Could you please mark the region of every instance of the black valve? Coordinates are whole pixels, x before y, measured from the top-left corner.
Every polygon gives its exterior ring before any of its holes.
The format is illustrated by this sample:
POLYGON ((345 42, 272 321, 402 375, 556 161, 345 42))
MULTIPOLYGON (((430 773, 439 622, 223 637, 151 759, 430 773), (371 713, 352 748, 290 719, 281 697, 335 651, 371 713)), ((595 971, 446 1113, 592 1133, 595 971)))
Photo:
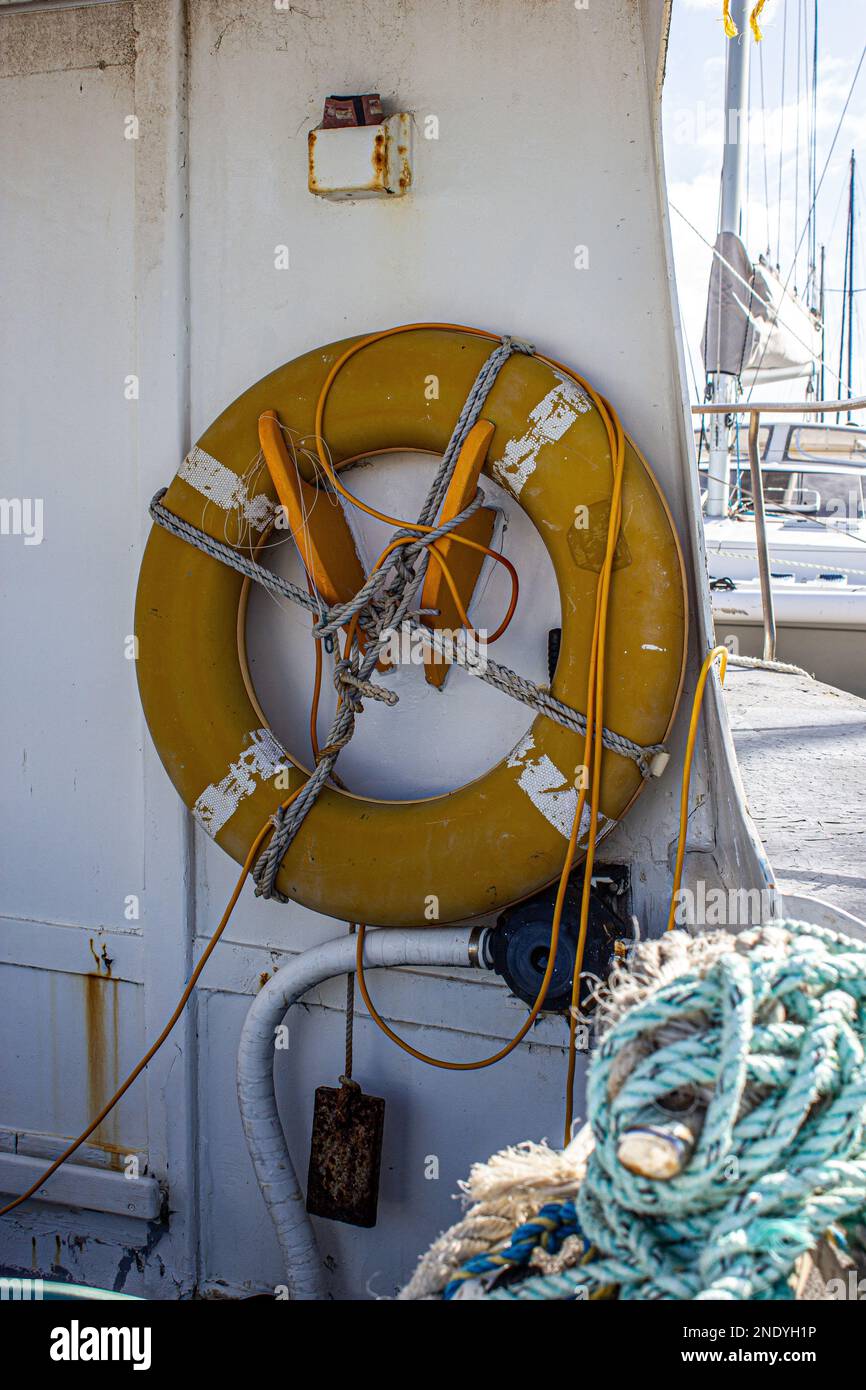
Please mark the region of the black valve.
MULTIPOLYGON (((548 964, 551 929, 558 885, 553 885, 535 896, 505 911, 487 940, 493 970, 502 977, 513 994, 531 1006, 535 1002, 548 964)), ((593 879, 582 972, 605 980, 617 957, 617 942, 629 943, 634 935, 624 911, 628 885, 628 871, 626 867, 602 865, 593 879)), ((566 890, 555 965, 543 1008, 549 1012, 567 1012, 570 1005, 577 949, 583 874, 578 870, 571 876, 566 890)), ((596 981, 584 980, 581 985, 580 1004, 585 1004, 596 981)))

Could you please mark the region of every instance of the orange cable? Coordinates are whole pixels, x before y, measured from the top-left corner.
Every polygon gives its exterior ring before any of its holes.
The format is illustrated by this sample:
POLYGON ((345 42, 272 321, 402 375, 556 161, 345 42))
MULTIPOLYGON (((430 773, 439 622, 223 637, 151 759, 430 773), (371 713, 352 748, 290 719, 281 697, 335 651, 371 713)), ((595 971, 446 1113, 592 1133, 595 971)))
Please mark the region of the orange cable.
MULTIPOLYGON (((614 482, 606 557, 598 586, 588 697, 584 758, 588 750, 593 699, 599 699, 594 727, 596 750, 587 861, 594 850, 603 730, 600 701, 603 688, 603 649, 599 654, 599 641, 603 642, 613 557, 620 516, 619 494, 624 446, 620 423, 604 399, 569 367, 539 354, 539 359, 564 370, 590 393, 605 426, 614 462, 614 482)), ((174 1029, 208 960, 224 932, 260 848, 272 826, 270 817, 254 838, 225 911, 162 1032, 100 1112, 30 1188, 0 1210, 2 1217, 29 1199, 94 1132, 142 1072, 174 1029)), ((575 853, 586 788, 581 788, 559 885, 552 923, 547 967, 536 999, 522 1027, 507 1045, 488 1058, 468 1063, 452 1063, 426 1056, 398 1037, 378 1014, 369 995, 363 973, 364 926, 358 928, 357 970, 359 987, 371 1017, 390 1039, 411 1055, 431 1065, 452 1070, 473 1070, 495 1064, 519 1045, 540 1013, 555 965, 566 888, 575 853)), ((437 528, 400 521, 367 506, 341 486, 321 444, 321 429, 326 400, 334 380, 345 362, 362 348, 398 333, 424 328, 459 331, 496 341, 498 336, 481 330, 449 324, 412 324, 370 335, 352 346, 332 366, 320 393, 316 414, 316 446, 320 461, 338 492, 359 509, 388 524, 428 534, 437 528)), ((491 642, 505 631, 516 607, 519 582, 516 569, 502 554, 454 532, 451 539, 485 553, 508 569, 512 579, 512 597, 506 617, 491 642)), ((591 872, 585 871, 575 983, 578 992, 588 909, 591 872)), ((321 688, 321 648, 317 640, 316 677, 311 714, 311 739, 315 753, 318 741, 315 720, 321 688)), ((446 563, 433 542, 430 549, 441 568, 467 628, 469 624, 446 563)), ((353 616, 347 632, 347 652, 357 626, 357 615, 353 616)), ((305 783, 280 805, 285 811, 302 792, 305 783)), ((377 569, 396 544, 408 543, 411 538, 391 543, 377 563, 377 569)), ((574 1019, 572 1014, 571 1042, 574 1036, 574 1019)))
MULTIPOLYGON (((99 1126, 153 1058, 175 1027, 209 958, 225 930, 260 847, 272 825, 270 819, 258 832, 248 852, 238 879, 218 926, 192 972, 175 1009, 158 1037, 110 1099, 80 1135, 55 1159, 41 1176, 22 1194, 0 1209, 0 1218, 27 1201, 59 1169, 99 1126)), ((304 783, 282 803, 281 809, 286 810, 303 790, 304 783)))
MULTIPOLYGON (((598 581, 587 699, 587 725, 584 743, 584 763, 586 767, 591 733, 594 739, 591 810, 574 977, 569 1035, 569 1069, 566 1099, 566 1143, 570 1135, 573 1087, 576 1058, 576 1011, 588 923, 592 870, 599 812, 603 730, 604 655, 608 603, 613 563, 621 518, 621 490, 624 461, 624 432, 613 408, 586 381, 565 364, 539 354, 539 359, 561 369, 586 389, 595 404, 607 434, 612 461, 613 483, 605 560, 598 581)), ((587 790, 581 786, 554 909, 547 967, 535 1002, 521 1030, 505 1047, 491 1057, 475 1062, 451 1063, 424 1055, 396 1035, 377 1012, 367 990, 363 970, 363 926, 359 931, 356 971, 360 990, 371 1017, 388 1037, 409 1054, 431 1065, 453 1070, 479 1069, 500 1060, 517 1046, 539 1015, 553 974, 567 883, 573 862, 587 790)), ((428 532, 434 528, 411 526, 369 507, 343 488, 322 446, 325 403, 334 380, 346 362, 360 349, 398 333, 425 328, 452 329, 496 340, 496 335, 458 325, 442 324, 412 324, 370 335, 352 345, 332 365, 317 402, 315 430, 316 446, 320 461, 336 490, 352 504, 387 524, 428 532)), ((454 540, 466 540, 455 533, 454 540)))
POLYGON ((414 1048, 392 1030, 377 1011, 369 995, 364 974, 363 959, 363 946, 366 930, 364 924, 358 924, 358 943, 356 955, 356 973, 360 991, 371 1018, 393 1043, 417 1060, 438 1068, 457 1071, 477 1070, 493 1065, 511 1053, 524 1038, 540 1013, 554 969, 558 943, 559 921, 555 917, 551 932, 550 949, 546 971, 536 999, 526 1019, 516 1035, 502 1048, 494 1054, 481 1060, 464 1062, 452 1062, 432 1057, 414 1048))

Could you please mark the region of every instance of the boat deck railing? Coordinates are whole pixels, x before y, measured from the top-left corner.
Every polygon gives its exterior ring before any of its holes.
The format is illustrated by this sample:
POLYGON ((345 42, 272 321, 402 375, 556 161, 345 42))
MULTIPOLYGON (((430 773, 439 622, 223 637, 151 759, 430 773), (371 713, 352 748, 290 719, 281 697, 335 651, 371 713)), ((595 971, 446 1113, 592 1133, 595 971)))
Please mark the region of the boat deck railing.
POLYGON ((756 530, 756 542, 761 594, 764 637, 763 646, 763 660, 776 660, 776 629, 765 515, 763 481, 758 444, 761 412, 778 412, 810 415, 866 409, 866 396, 843 400, 820 400, 809 402, 764 402, 739 404, 728 402, 703 403, 691 407, 692 414, 702 416, 712 414, 749 415, 748 449, 756 530))

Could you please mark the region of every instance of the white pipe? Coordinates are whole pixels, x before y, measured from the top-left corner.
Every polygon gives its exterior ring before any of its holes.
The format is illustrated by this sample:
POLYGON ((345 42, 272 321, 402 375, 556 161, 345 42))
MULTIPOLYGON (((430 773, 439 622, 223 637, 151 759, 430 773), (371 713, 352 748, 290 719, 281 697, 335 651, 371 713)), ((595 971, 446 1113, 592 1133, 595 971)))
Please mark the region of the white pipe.
POLYGON ((703 403, 690 406, 693 415, 706 415, 720 412, 742 414, 759 412, 790 413, 812 415, 844 410, 866 410, 866 395, 849 400, 845 399, 776 402, 758 401, 743 401, 733 406, 723 404, 703 403))
MULTIPOLYGON (((724 414, 714 412, 710 417, 708 432, 709 436, 706 511, 707 517, 726 517, 728 512, 730 488, 730 430, 724 414)), ((738 396, 738 386, 736 378, 724 373, 715 373, 713 377, 713 400, 715 404, 735 403, 738 396)))
MULTIPOLYGON (((283 967, 264 985, 249 1009, 241 1035, 237 1064, 238 1097, 244 1131, 258 1182, 273 1221, 283 1255, 290 1298, 297 1300, 321 1300, 327 1297, 316 1239, 278 1114, 273 1076, 276 1032, 289 1009, 312 988, 330 978, 352 972, 356 960, 357 938, 346 935, 305 951, 283 967)), ((401 966, 465 966, 481 964, 477 933, 471 929, 429 928, 402 930, 388 928, 365 934, 364 967, 401 966)))

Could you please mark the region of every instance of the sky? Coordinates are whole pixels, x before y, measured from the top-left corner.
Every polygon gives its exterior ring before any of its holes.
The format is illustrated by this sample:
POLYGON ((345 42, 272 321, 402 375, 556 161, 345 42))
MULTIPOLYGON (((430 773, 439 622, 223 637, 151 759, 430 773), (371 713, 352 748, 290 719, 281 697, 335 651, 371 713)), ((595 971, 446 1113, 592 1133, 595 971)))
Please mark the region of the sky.
MULTIPOLYGON (((712 253, 697 233, 712 243, 716 234, 723 133, 722 120, 726 40, 721 22, 722 0, 674 0, 663 102, 664 149, 678 290, 685 328, 689 386, 696 400, 703 395, 704 371, 699 351, 712 253)), ((814 0, 768 0, 759 21, 764 36, 760 45, 752 45, 750 78, 749 171, 744 240, 753 260, 769 248, 771 263, 779 263, 783 281, 788 276, 809 206, 807 168, 811 114, 810 85, 814 0), (782 102, 782 54, 786 54, 782 102)), ((866 285, 866 64, 864 60, 817 199, 817 239, 826 245, 827 396, 836 396, 845 237, 850 153, 857 153, 854 288, 866 285)), ((866 0, 818 0, 817 177, 821 176, 866 38, 866 0)), ((854 393, 866 394, 866 292, 854 297, 854 393)), ((756 388, 754 399, 802 399, 804 381, 756 388)), ((804 290, 807 270, 805 243, 790 283, 804 290)))

